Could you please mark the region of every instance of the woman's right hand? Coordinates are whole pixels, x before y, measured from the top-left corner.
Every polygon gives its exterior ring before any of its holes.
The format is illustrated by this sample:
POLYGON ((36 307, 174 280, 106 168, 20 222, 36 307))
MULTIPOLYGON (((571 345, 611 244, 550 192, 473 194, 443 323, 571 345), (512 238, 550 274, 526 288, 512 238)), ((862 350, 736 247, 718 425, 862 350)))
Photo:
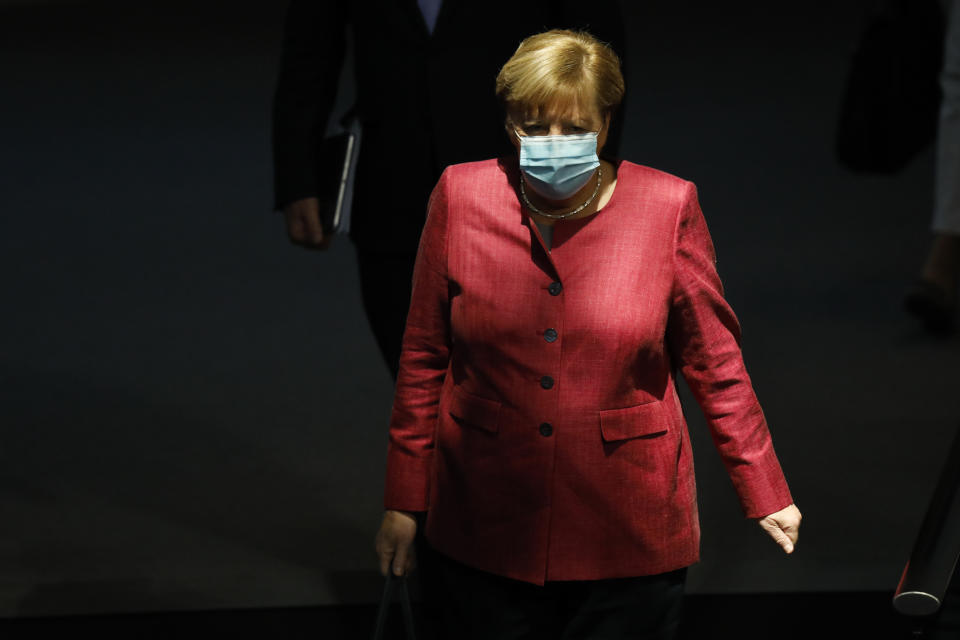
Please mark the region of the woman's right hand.
POLYGON ((398 576, 406 575, 416 567, 414 540, 417 528, 417 521, 412 513, 400 511, 387 510, 385 514, 375 541, 375 546, 380 562, 380 571, 382 575, 386 576, 392 564, 393 573, 398 576))

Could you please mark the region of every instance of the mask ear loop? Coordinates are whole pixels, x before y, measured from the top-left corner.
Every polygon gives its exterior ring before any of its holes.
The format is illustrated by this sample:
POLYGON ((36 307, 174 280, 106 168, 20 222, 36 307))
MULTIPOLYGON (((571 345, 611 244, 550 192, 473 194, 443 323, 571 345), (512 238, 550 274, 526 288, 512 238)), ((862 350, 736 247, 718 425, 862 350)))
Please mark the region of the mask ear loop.
POLYGON ((505 123, 505 129, 512 132, 518 140, 522 140, 523 136, 520 135, 519 131, 516 126, 512 119, 508 116, 505 123))

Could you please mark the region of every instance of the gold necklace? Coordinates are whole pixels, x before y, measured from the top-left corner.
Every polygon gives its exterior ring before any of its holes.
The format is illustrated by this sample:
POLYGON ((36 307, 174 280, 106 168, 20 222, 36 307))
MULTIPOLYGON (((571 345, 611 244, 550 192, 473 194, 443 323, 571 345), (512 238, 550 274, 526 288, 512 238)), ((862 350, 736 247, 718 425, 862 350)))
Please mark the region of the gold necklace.
POLYGON ((535 213, 544 217, 556 220, 561 220, 572 216, 587 208, 598 194, 602 180, 602 169, 599 165, 597 168, 597 184, 591 196, 582 204, 576 208, 568 212, 561 214, 555 214, 544 212, 534 206, 528 198, 525 189, 525 181, 522 174, 520 176, 520 191, 522 199, 526 207, 535 213))

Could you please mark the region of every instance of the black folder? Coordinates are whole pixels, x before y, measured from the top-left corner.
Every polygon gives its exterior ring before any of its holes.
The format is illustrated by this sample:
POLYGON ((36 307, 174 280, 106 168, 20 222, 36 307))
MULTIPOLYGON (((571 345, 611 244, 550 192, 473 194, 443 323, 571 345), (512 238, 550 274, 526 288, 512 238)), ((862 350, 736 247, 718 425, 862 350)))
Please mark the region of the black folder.
POLYGON ((324 235, 349 233, 351 207, 352 206, 354 179, 361 135, 361 125, 356 117, 343 121, 344 131, 322 139, 318 147, 317 168, 317 191, 320 202, 320 214, 324 235))

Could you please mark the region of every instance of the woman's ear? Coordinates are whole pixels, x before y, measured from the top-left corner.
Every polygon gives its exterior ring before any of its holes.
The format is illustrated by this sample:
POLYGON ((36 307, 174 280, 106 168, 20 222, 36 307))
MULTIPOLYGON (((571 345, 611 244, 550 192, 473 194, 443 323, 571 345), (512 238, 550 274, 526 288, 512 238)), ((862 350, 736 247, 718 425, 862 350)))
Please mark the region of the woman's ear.
POLYGON ((611 119, 611 113, 608 112, 603 119, 603 123, 597 137, 597 155, 600 155, 608 137, 611 119))
POLYGON ((505 132, 511 144, 517 150, 518 154, 520 150, 520 142, 517 135, 515 126, 511 118, 509 116, 505 119, 504 126, 505 132))

